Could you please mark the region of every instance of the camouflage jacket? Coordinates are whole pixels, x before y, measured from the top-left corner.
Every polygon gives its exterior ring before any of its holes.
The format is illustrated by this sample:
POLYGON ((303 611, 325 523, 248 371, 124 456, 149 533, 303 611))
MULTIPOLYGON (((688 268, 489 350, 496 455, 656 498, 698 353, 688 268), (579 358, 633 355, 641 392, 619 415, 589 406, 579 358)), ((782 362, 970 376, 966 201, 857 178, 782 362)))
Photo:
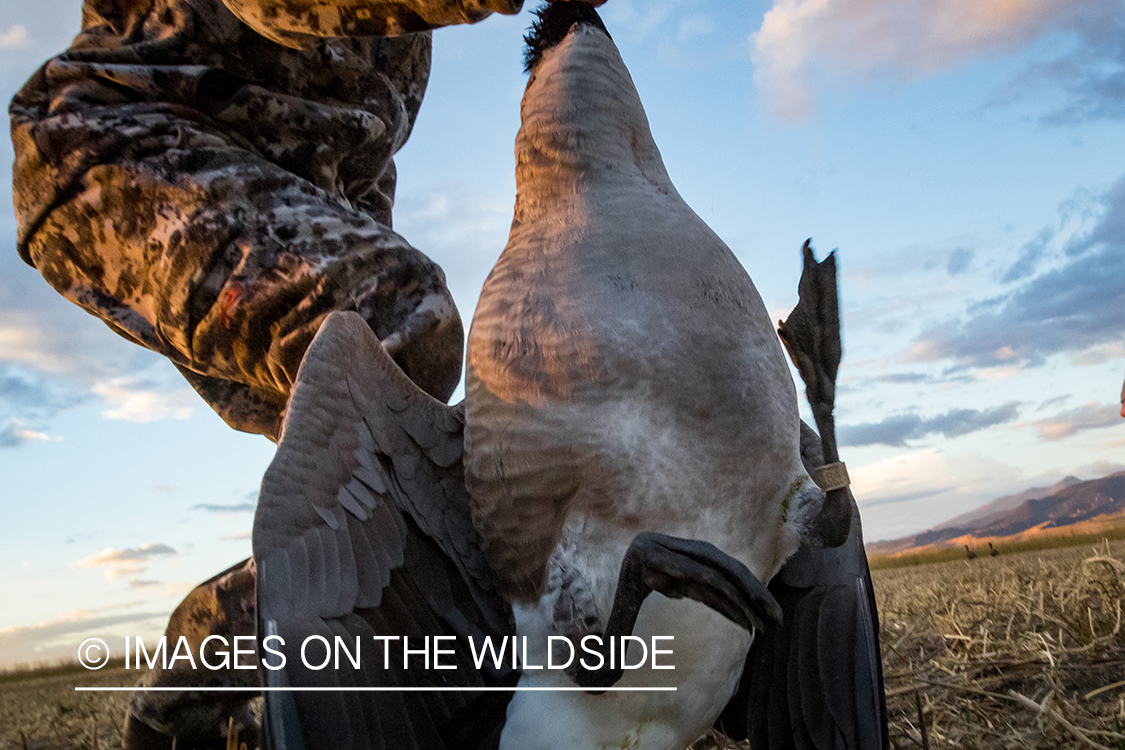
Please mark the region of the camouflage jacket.
POLYGON ((113 330, 170 358, 214 409, 236 428, 276 436, 296 367, 322 317, 333 308, 359 310, 411 377, 438 398, 448 398, 459 377, 463 331, 440 269, 390 229, 395 177, 392 156, 407 140, 430 73, 431 27, 480 19, 493 10, 516 12, 509 0, 320 0, 229 0, 230 9, 219 0, 84 0, 81 32, 68 51, 48 61, 16 95, 9 110, 16 156, 13 176, 19 253, 63 295, 104 320, 113 330), (352 34, 403 34, 397 37, 321 38, 352 34))

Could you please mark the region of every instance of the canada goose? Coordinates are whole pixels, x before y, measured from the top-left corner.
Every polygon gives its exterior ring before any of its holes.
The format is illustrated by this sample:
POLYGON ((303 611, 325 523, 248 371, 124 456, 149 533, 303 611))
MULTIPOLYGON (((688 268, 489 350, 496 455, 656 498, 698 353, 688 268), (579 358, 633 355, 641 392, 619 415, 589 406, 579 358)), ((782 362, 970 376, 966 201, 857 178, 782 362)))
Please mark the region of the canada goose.
MULTIPOLYGON (((485 287, 471 334, 465 412, 427 397, 400 372, 364 323, 351 313, 330 314, 309 349, 293 390, 276 458, 265 476, 255 526, 260 638, 420 633, 528 635, 528 663, 543 664, 547 635, 625 634, 674 635, 676 670, 523 671, 521 687, 584 686, 590 692, 519 692, 508 705, 499 742, 502 748, 587 748, 605 745, 680 750, 705 732, 736 690, 753 631, 778 618, 778 605, 762 584, 805 539, 844 540, 847 528, 821 523, 824 497, 802 465, 795 389, 761 300, 732 254, 686 206, 668 180, 628 74, 595 12, 582 2, 550 4, 532 36, 532 67, 517 144, 517 205, 510 242, 485 287), (612 686, 676 686, 680 692, 593 694, 612 686)), ((501 701, 452 705, 409 693, 267 693, 266 732, 270 747, 470 747, 450 739, 458 715, 488 715, 501 701)), ((455 675, 465 687, 511 684, 512 670, 448 672, 310 671, 291 664, 266 672, 267 686, 432 685, 455 675)), ((471 741, 489 743, 495 735, 481 730, 471 741)))
POLYGON ((988 542, 990 551, 989 553, 991 557, 995 557, 1000 555, 1000 551, 994 547, 992 543, 988 542))
MULTIPOLYGON (((325 509, 342 494, 336 484, 349 482, 343 496, 371 492, 384 506, 365 523, 345 515, 349 532, 360 538, 397 514, 408 527, 408 549, 381 593, 386 604, 336 616, 315 614, 332 631, 360 632, 394 622, 397 634, 419 637, 448 622, 487 621, 471 594, 489 576, 476 565, 467 576, 452 560, 474 560, 474 535, 466 523, 455 473, 437 472, 442 485, 437 492, 423 481, 402 482, 410 462, 433 463, 418 443, 430 445, 442 464, 455 455, 460 412, 432 433, 434 417, 446 409, 419 396, 360 321, 334 314, 325 325, 303 363, 281 446, 263 489, 259 527, 289 528, 288 518, 299 517, 308 500, 325 509), (467 552, 446 556, 425 542, 430 533, 467 552), (424 520, 440 508, 446 520, 437 526, 424 520), (450 589, 462 591, 458 600, 450 601, 450 589), (432 565, 419 564, 419 548, 432 565), (351 461, 352 475, 337 467, 351 461), (361 444, 349 453, 353 434, 361 444), (445 556, 444 566, 431 563, 445 556)), ((837 737, 845 748, 886 749, 886 721, 877 638, 878 623, 863 551, 858 514, 849 496, 853 517, 848 544, 835 550, 803 546, 769 585, 785 612, 786 627, 757 634, 739 689, 722 715, 721 729, 737 740, 749 735, 757 749, 788 748, 793 736, 837 737)), ((274 730, 272 747, 302 747, 304 731, 317 732, 309 747, 374 748, 388 738, 414 737, 426 748, 493 747, 503 724, 507 695, 491 694, 456 711, 435 706, 429 695, 413 694, 396 703, 376 694, 310 704, 305 695, 267 695, 267 716, 288 718, 289 736, 274 730), (357 735, 350 723, 371 713, 382 725, 357 735)), ((148 694, 140 714, 129 711, 123 745, 130 750, 166 750, 171 735, 180 744, 224 747, 227 722, 213 717, 245 716, 255 674, 231 669, 193 673, 182 660, 173 669, 148 672, 144 686, 243 685, 248 692, 221 694, 166 693, 148 694)), ((255 564, 242 562, 197 587, 172 617, 166 635, 171 644, 186 635, 196 655, 204 637, 253 634, 255 564)), ((346 542, 326 551, 306 526, 307 519, 290 532, 290 546, 300 555, 320 551, 312 567, 336 567, 342 579, 365 576, 381 580, 388 562, 381 554, 371 560, 346 542)), ((801 458, 810 474, 823 465, 823 440, 801 423, 801 458)), ((350 686, 390 686, 400 684, 403 675, 355 672, 350 686)), ((270 680, 268 684, 329 687, 339 684, 332 673, 312 686, 307 672, 270 680)), ((806 245, 806 273, 828 267, 834 288, 834 266, 815 263, 806 245)), ((501 679, 485 672, 480 680, 492 686, 510 684, 514 672, 501 679)), ((269 555, 267 569, 278 567, 266 538, 257 551, 269 555)), ((276 585, 265 591, 265 612, 277 612, 269 600, 279 591, 276 585)), ((825 342, 838 337, 838 324, 823 326, 825 342)), ((482 631, 505 635, 512 629, 502 622, 482 631)), ((308 559, 284 574, 308 575, 308 559)), ((244 717, 240 741, 254 738, 244 717)), ((303 597, 282 620, 310 603, 303 597)), ((410 676, 413 687, 428 675, 423 671, 410 676)), ((791 315, 790 330, 800 329, 791 315)), ((321 528, 328 522, 319 511, 321 528)))
POLYGON ((529 76, 516 143, 517 198, 510 240, 483 288, 468 339, 464 465, 473 518, 500 591, 512 601, 518 633, 529 637, 532 662, 545 664, 547 636, 675 636, 676 669, 564 673, 524 670, 519 684, 526 687, 676 686, 679 693, 625 692, 611 696, 551 691, 516 693, 508 708, 500 749, 625 747, 680 749, 704 734, 736 689, 754 629, 778 611, 762 585, 798 547, 820 511, 824 496, 801 465, 796 395, 779 343, 757 291, 732 253, 685 204, 668 178, 631 78, 595 11, 579 2, 547 5, 529 39, 529 76), (650 596, 638 580, 666 582, 665 594, 650 596), (742 593, 704 583, 709 580, 742 582, 742 593))
POLYGON ((968 560, 972 560, 976 558, 977 554, 970 549, 968 545, 964 545, 966 550, 966 557, 968 560))

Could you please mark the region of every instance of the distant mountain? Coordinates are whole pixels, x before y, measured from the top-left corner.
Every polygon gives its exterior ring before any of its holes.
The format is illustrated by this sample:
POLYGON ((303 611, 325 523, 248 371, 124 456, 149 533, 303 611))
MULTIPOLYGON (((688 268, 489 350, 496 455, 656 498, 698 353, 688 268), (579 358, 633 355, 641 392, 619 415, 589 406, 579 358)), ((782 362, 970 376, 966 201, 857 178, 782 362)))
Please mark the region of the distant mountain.
POLYGON ((1017 494, 996 499, 971 512, 959 516, 923 532, 896 540, 877 542, 867 545, 868 554, 893 555, 925 547, 932 548, 943 547, 953 543, 962 544, 971 539, 994 539, 1077 525, 1092 521, 1104 521, 1119 517, 1125 525, 1125 472, 1119 472, 1099 479, 1082 481, 1070 475, 1050 488, 1033 488, 1017 494))
POLYGON ((1030 500, 1037 500, 1058 493, 1064 489, 1083 483, 1078 477, 1068 476, 1056 484, 1050 487, 1040 487, 1027 489, 1019 493, 998 498, 987 503, 972 511, 965 513, 934 527, 932 531, 938 531, 949 528, 972 528, 988 521, 993 516, 998 516, 1030 500))

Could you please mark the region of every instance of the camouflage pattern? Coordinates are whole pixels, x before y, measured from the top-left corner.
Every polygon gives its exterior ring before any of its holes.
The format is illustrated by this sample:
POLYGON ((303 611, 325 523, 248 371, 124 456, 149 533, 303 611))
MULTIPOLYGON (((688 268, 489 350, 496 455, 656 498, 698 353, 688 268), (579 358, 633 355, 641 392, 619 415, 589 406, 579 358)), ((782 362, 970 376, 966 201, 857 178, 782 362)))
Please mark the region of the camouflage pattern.
POLYGON ((455 24, 476 22, 493 12, 513 14, 520 10, 522 0, 402 0, 392 3, 381 0, 225 0, 228 6, 240 19, 266 37, 286 46, 300 47, 308 44, 310 39, 318 37, 369 36, 392 36, 455 24))
MULTIPOLYGON (((81 31, 69 50, 43 65, 16 96, 9 107, 16 158, 13 177, 19 252, 61 294, 103 320, 117 333, 168 357, 210 405, 233 427, 277 439, 288 394, 304 351, 328 311, 357 310, 412 379, 438 399, 447 400, 460 376, 464 332, 441 269, 390 229, 396 174, 392 157, 407 139, 422 100, 430 68, 431 27, 479 20, 491 12, 517 13, 521 3, 508 0, 228 0, 229 9, 219 0, 84 0, 81 31), (403 35, 393 38, 331 38, 350 34, 403 35)), ((215 694, 186 692, 135 692, 126 722, 126 748, 168 748, 174 735, 183 746, 224 746, 228 720, 255 736, 247 701, 257 692, 215 694)), ((196 658, 207 635, 254 635, 254 563, 242 563, 199 586, 179 606, 168 624, 169 643, 186 634, 196 658)), ((180 660, 172 669, 148 672, 141 687, 258 687, 256 670, 191 670, 180 660)))
POLYGON ((146 643, 148 656, 141 655, 137 663, 150 659, 158 663, 137 682, 137 688, 181 688, 173 692, 146 692, 139 690, 131 694, 124 732, 124 746, 130 750, 167 747, 174 736, 179 747, 225 747, 228 728, 239 731, 242 741, 256 746, 257 724, 248 702, 259 694, 260 679, 257 669, 244 668, 259 663, 256 646, 255 565, 252 559, 242 561, 196 587, 173 612, 165 633, 168 658, 177 653, 181 656, 164 667, 156 660, 154 642, 146 643), (220 693, 192 691, 201 687, 246 688, 246 692, 234 691, 220 693), (233 655, 236 639, 240 654, 236 670, 233 655), (182 640, 187 647, 177 649, 182 640))
MULTIPOLYGON (((244 17, 272 19, 284 28, 255 23, 288 46, 270 41, 239 20, 220 0, 85 0, 81 32, 69 50, 46 63, 13 99, 10 111, 15 152, 14 185, 20 255, 63 295, 104 320, 116 333, 167 356, 220 415, 234 428, 277 438, 281 416, 303 352, 327 311, 358 310, 413 380, 436 397, 448 399, 460 376, 463 330, 440 268, 390 229, 396 175, 392 155, 405 143, 421 103, 429 72, 431 40, 428 30, 392 38, 320 39, 316 37, 348 31, 412 31, 451 22, 477 20, 490 10, 477 0, 361 0, 242 0, 230 0, 244 17), (346 20, 366 13, 367 26, 346 20)), ((496 9, 512 12, 505 0, 496 9)))

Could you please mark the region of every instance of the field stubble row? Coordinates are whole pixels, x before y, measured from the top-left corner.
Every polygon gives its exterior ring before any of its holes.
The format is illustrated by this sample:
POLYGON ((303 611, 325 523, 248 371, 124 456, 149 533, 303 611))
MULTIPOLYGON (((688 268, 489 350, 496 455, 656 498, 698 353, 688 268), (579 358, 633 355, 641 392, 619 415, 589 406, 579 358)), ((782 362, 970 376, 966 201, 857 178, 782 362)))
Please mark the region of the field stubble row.
POLYGON ((883 654, 893 745, 900 748, 928 747, 991 750, 1022 748, 1125 748, 1125 628, 1122 621, 1125 596, 1125 542, 1106 542, 1097 547, 1072 547, 875 571, 873 575, 883 628, 883 654))
MULTIPOLYGON (((1074 547, 874 571, 874 585, 880 608, 892 747, 899 748, 986 750, 1097 748, 1125 750, 1125 542, 1106 543, 1098 547, 1074 547)), ((94 673, 56 671, 0 683, 0 748, 7 750, 101 750, 121 747, 120 729, 128 693, 76 693, 73 686, 129 684, 137 675, 113 667, 94 673)), ((710 737, 695 748, 739 747, 721 737, 710 737)))

